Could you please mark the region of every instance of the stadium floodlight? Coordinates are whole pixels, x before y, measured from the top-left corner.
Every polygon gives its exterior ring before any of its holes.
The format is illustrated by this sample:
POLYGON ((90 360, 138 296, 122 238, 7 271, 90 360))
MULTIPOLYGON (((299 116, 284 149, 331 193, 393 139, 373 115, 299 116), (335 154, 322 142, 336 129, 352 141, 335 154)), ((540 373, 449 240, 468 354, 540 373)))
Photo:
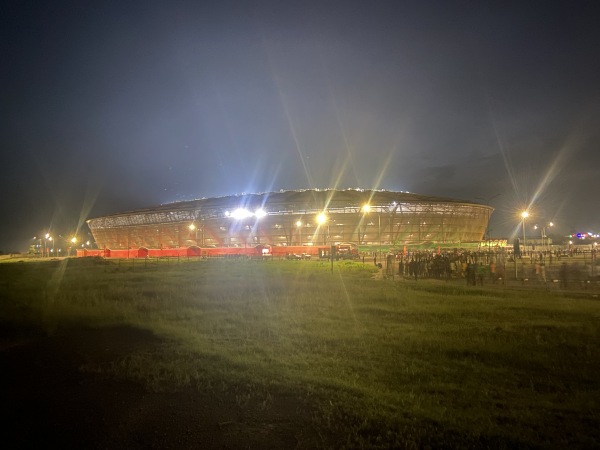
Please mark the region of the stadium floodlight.
POLYGON ((368 204, 366 204, 362 206, 362 211, 366 213, 370 212, 371 206, 368 204))
POLYGON ((190 231, 194 231, 196 228, 195 224, 193 223, 191 223, 188 228, 189 228, 190 231))
POLYGON ((264 209, 260 208, 259 208, 254 212, 255 217, 259 219, 267 215, 266 211, 264 209))
POLYGON ((296 223, 296 227, 300 228, 302 225, 302 221, 298 220, 296 223))
POLYGON ((323 212, 322 212, 317 215, 317 223, 320 225, 324 224, 327 220, 327 217, 325 213, 323 212))
POLYGON ((251 212, 244 208, 238 208, 232 212, 231 215, 234 219, 239 220, 247 218, 253 215, 252 214, 251 212))
POLYGON ((72 237, 70 241, 74 244, 77 242, 77 238, 76 237, 72 237))

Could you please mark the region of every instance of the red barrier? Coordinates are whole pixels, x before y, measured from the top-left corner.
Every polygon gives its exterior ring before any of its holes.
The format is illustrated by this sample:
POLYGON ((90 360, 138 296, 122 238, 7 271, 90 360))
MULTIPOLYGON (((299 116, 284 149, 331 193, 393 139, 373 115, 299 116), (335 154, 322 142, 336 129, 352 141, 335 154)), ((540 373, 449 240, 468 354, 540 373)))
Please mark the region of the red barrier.
POLYGON ((207 247, 203 248, 196 246, 173 248, 151 248, 141 247, 138 249, 85 249, 77 250, 77 256, 80 257, 92 256, 110 258, 120 258, 124 259, 133 258, 188 257, 227 257, 242 256, 251 257, 272 256, 282 257, 295 254, 307 254, 313 256, 318 256, 320 248, 328 251, 329 247, 319 246, 272 246, 261 244, 252 247, 207 247))

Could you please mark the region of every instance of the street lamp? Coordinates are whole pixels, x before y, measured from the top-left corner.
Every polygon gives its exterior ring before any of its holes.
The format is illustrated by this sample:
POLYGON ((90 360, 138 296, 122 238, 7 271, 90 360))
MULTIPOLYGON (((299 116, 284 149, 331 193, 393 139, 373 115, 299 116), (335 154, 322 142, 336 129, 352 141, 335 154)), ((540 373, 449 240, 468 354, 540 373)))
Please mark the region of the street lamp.
MULTIPOLYGON (((361 209, 364 214, 368 214, 370 212, 371 208, 369 204, 364 204, 361 209)), ((364 228, 364 232, 362 238, 362 243, 365 244, 366 244, 365 239, 366 235, 366 231, 368 223, 367 223, 364 228)), ((359 245, 361 240, 359 235, 359 245)), ((360 230, 359 228, 359 232, 360 234, 360 230)))
MULTIPOLYGON (((317 215, 317 222, 319 226, 320 226, 326 223, 327 221, 327 217, 325 213, 323 212, 322 212, 317 215)), ((325 237, 324 242, 326 245, 327 238, 328 237, 325 237)))
MULTIPOLYGON (((379 241, 378 250, 379 256, 381 259, 381 246, 382 242, 381 237, 381 214, 382 213, 378 212, 378 243, 379 241)), ((371 210, 371 206, 369 204, 365 204, 362 208, 363 212, 368 214, 371 210)), ((366 231, 366 226, 365 229, 366 231)))
POLYGON ((37 244, 33 244, 34 248, 33 254, 34 253, 35 255, 39 251, 40 255, 42 251, 42 238, 40 237, 34 236, 33 239, 34 243, 36 241, 40 242, 37 244), (37 247, 37 251, 36 249, 37 247))
POLYGON ((50 238, 50 234, 48 233, 45 234, 44 247, 44 255, 42 256, 47 256, 47 246, 46 241, 50 238))
MULTIPOLYGON (((548 247, 548 241, 546 233, 546 227, 543 228, 543 233, 546 244, 546 247, 548 247)), ((548 225, 548 227, 552 227, 554 226, 553 222, 549 222, 548 225)), ((544 246, 544 243, 543 244, 544 246)))
POLYGON ((523 244, 524 250, 525 252, 526 242, 525 223, 525 219, 529 216, 529 213, 526 211, 524 211, 521 213, 522 221, 523 239, 523 244))
MULTIPOLYGON (((77 239, 74 235, 70 240, 70 241, 73 245, 73 246, 77 243, 77 239)), ((69 255, 67 256, 71 256, 71 251, 72 247, 70 245, 69 250, 69 255)))
MULTIPOLYGON (((546 246, 545 243, 545 239, 547 238, 546 231, 547 227, 552 227, 554 226, 553 222, 549 222, 548 224, 542 227, 541 228, 541 232, 542 246, 545 250, 546 246)), ((534 225, 534 229, 538 229, 538 224, 534 225)), ((547 239, 546 241, 547 244, 547 239)))
POLYGON ((188 227, 191 232, 195 231, 195 243, 196 247, 198 245, 197 238, 197 228, 194 223, 191 223, 188 227))

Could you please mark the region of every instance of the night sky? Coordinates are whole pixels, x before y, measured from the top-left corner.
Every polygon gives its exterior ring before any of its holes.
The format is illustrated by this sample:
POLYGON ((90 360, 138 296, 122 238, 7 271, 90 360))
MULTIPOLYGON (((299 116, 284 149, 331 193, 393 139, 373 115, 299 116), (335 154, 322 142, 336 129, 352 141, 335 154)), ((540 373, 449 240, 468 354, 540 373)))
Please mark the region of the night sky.
POLYGON ((518 211, 530 204, 530 224, 554 221, 558 232, 600 231, 600 8, 595 1, 454 2, 450 1, 299 1, 97 1, 7 1, 1 5, 0 131, 1 195, 0 251, 25 250, 33 237, 46 232, 70 236, 87 218, 170 202, 222 195, 302 188, 368 188, 398 190, 489 203, 496 208, 491 224, 492 236, 509 238, 520 225, 518 211))

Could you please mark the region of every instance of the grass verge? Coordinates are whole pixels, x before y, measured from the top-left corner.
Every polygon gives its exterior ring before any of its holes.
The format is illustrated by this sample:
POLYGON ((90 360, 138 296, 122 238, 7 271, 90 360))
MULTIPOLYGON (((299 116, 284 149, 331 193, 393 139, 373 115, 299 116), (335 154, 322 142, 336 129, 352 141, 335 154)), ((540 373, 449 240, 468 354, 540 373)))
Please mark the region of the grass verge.
POLYGON ((193 387, 218 396, 223 391, 234 392, 240 404, 250 401, 267 409, 274 396, 295 395, 315 407, 315 422, 332 447, 365 448, 461 447, 523 448, 600 447, 600 386, 597 379, 600 372, 600 302, 551 293, 469 288, 465 286, 431 282, 412 283, 373 279, 373 270, 351 262, 336 263, 332 274, 328 263, 296 261, 199 261, 131 268, 96 259, 82 259, 31 263, 0 264, 0 320, 38 324, 50 332, 57 327, 128 325, 150 330, 167 340, 155 352, 134 354, 105 366, 90 367, 86 369, 142 382, 150 389, 166 391, 193 387))

